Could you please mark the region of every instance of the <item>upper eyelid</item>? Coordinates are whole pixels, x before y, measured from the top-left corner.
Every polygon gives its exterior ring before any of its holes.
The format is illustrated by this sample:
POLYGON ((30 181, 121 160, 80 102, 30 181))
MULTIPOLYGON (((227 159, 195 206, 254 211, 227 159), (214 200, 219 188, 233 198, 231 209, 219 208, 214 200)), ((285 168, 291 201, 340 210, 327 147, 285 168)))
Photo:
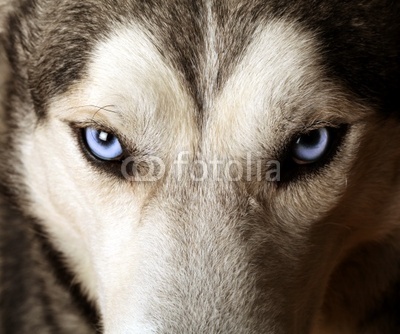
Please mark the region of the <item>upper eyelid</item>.
MULTIPOLYGON (((310 133, 310 132, 324 127, 329 128, 333 128, 337 129, 340 136, 346 136, 351 127, 351 124, 343 123, 321 122, 317 122, 312 125, 307 127, 301 128, 294 131, 287 137, 283 141, 280 146, 280 150, 284 149, 283 150, 285 155, 286 155, 292 144, 303 135, 310 133)), ((280 156, 281 151, 276 153, 280 156)))
POLYGON ((70 121, 66 121, 70 126, 71 127, 76 130, 81 130, 90 127, 96 128, 97 129, 108 133, 113 135, 118 138, 119 141, 123 148, 126 148, 130 146, 128 144, 129 142, 125 135, 121 133, 117 130, 109 125, 102 122, 97 121, 90 119, 91 120, 79 121, 72 122, 70 121))
POLYGON ((339 121, 317 121, 310 124, 304 124, 303 127, 299 127, 295 133, 300 134, 298 135, 305 134, 314 130, 315 130, 326 127, 331 128, 339 128, 343 126, 347 122, 339 121))
POLYGON ((104 123, 106 122, 97 121, 93 119, 87 119, 89 120, 81 121, 73 121, 65 120, 66 123, 75 128, 84 128, 91 127, 111 133, 116 134, 117 134, 118 131, 108 124, 104 123))
MULTIPOLYGON (((92 127, 106 132, 112 134, 117 137, 121 144, 125 148, 130 147, 128 138, 122 133, 117 130, 113 127, 106 123, 98 120, 90 119, 78 121, 63 120, 67 123, 74 129, 83 129, 87 127, 92 127)), ((298 126, 292 129, 291 133, 284 141, 285 144, 282 146, 287 146, 300 136, 308 133, 314 130, 325 127, 335 128, 339 129, 345 126, 350 129, 351 125, 344 122, 336 121, 318 121, 311 124, 304 124, 300 127, 298 126)))
POLYGON ((99 130, 112 134, 120 139, 125 139, 125 135, 117 130, 117 129, 110 125, 105 122, 97 121, 98 120, 89 119, 91 120, 79 121, 66 121, 68 124, 74 128, 84 129, 85 128, 92 127, 99 130))
POLYGON ((346 127, 350 129, 351 125, 344 122, 337 122, 317 121, 319 122, 315 122, 310 125, 305 125, 302 127, 298 127, 292 131, 291 130, 291 134, 287 137, 285 141, 287 146, 288 145, 301 136, 322 128, 331 128, 340 129, 346 127))

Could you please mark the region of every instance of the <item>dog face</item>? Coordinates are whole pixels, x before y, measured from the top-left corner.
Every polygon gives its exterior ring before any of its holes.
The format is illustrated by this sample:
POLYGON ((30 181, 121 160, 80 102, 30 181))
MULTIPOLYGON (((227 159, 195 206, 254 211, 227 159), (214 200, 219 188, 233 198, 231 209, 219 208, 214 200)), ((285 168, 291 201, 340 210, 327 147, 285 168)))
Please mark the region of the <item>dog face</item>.
POLYGON ((314 328, 320 334, 320 308, 329 302, 327 291, 333 272, 352 250, 367 242, 378 241, 394 233, 399 216, 398 176, 400 128, 398 120, 399 30, 397 4, 368 1, 351 5, 319 1, 312 10, 306 2, 271 1, 185 2, 88 1, 83 4, 74 0, 53 1, 23 2, 10 21, 6 45, 13 72, 9 93, 11 155, 7 173, 9 187, 25 193, 23 202, 42 227, 87 296, 99 308, 105 333, 187 333, 191 332, 282 333, 308 333, 314 328), (19 170, 12 170, 17 159, 23 163, 19 170))

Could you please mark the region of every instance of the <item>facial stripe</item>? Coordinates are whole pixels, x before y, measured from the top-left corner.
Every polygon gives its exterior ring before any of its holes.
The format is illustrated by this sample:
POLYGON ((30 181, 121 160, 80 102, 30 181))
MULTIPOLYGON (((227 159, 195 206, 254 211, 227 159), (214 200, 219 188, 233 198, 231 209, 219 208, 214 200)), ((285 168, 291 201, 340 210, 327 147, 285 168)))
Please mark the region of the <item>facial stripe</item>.
POLYGON ((206 28, 205 55, 205 67, 203 75, 205 79, 204 80, 204 87, 203 110, 210 110, 212 102, 219 69, 219 52, 217 44, 217 26, 215 15, 213 11, 211 2, 207 2, 206 4, 207 30, 206 28))

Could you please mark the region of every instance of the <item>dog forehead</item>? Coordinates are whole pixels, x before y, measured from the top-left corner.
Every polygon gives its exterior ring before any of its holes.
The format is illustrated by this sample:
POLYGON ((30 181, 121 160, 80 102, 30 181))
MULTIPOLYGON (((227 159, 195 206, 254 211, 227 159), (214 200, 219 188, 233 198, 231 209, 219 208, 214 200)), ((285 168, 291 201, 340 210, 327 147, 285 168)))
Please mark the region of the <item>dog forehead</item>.
POLYGON ((182 75, 171 62, 164 58, 151 34, 144 26, 134 23, 119 26, 105 39, 97 43, 88 62, 87 78, 74 87, 61 105, 74 101, 70 108, 54 107, 65 118, 65 113, 83 106, 97 106, 95 110, 83 111, 90 117, 104 117, 108 122, 135 141, 154 143, 156 138, 164 137, 164 147, 176 147, 174 142, 179 141, 185 148, 200 144, 199 138, 203 135, 203 151, 215 150, 218 146, 223 154, 232 154, 225 147, 242 147, 246 150, 255 150, 260 143, 270 142, 272 147, 278 138, 285 137, 285 130, 278 136, 272 133, 278 126, 281 130, 294 124, 301 127, 319 117, 315 113, 325 111, 324 119, 329 121, 329 110, 333 102, 338 113, 337 99, 340 91, 335 94, 335 88, 329 81, 324 79, 316 44, 312 34, 285 20, 276 20, 265 23, 254 32, 252 40, 222 86, 213 70, 218 67, 216 47, 211 36, 201 74, 205 84, 202 96, 203 110, 199 109, 182 75), (271 132, 271 141, 265 138, 271 132), (151 124, 151 135, 147 124, 151 124))
POLYGON ((204 109, 204 96, 210 92, 209 82, 204 76, 213 74, 215 81, 214 89, 220 89, 228 79, 249 45, 258 27, 266 22, 282 18, 286 20, 299 23, 308 30, 315 32, 322 47, 321 51, 330 76, 340 81, 363 99, 388 110, 400 107, 397 95, 399 84, 400 24, 397 19, 400 14, 400 3, 388 0, 378 1, 343 2, 339 3, 329 0, 315 1, 311 10, 308 0, 289 1, 285 0, 265 1, 261 0, 243 1, 214 1, 210 0, 196 1, 179 0, 163 1, 159 0, 143 1, 108 0, 79 2, 74 0, 65 0, 57 3, 42 0, 23 4, 12 22, 13 41, 18 41, 18 34, 26 34, 32 45, 32 60, 30 74, 30 83, 36 105, 45 107, 48 99, 67 90, 75 82, 85 76, 88 61, 97 41, 103 39, 114 31, 116 22, 137 22, 149 31, 162 57, 178 70, 199 110, 204 109), (216 54, 210 59, 210 49, 216 50, 216 54), (206 68, 211 69, 213 64, 219 65, 207 73, 206 68), (25 17, 26 22, 18 23, 20 17, 25 17))
MULTIPOLYGON (((253 34, 251 41, 223 83, 219 80, 218 73, 222 65, 218 62, 219 51, 215 41, 217 37, 214 30, 209 32, 205 56, 199 70, 199 84, 203 86, 201 90, 201 98, 204 106, 208 106, 207 112, 214 108, 215 102, 230 95, 233 102, 238 98, 234 92, 240 92, 245 99, 248 94, 253 95, 249 99, 254 98, 254 94, 246 93, 258 89, 256 93, 267 97, 272 94, 278 99, 287 99, 290 91, 294 91, 303 83, 312 84, 318 74, 318 48, 312 35, 301 29, 295 24, 281 20, 275 20, 258 27, 253 34)), ((196 99, 182 74, 171 60, 164 57, 163 52, 147 27, 133 23, 118 26, 105 38, 97 43, 90 54, 87 64, 87 78, 77 85, 82 89, 75 90, 84 93, 80 98, 88 100, 93 105, 115 104, 117 99, 133 105, 135 101, 139 104, 131 108, 140 113, 143 106, 156 103, 158 99, 164 103, 187 94, 185 98, 195 103, 196 99)), ((144 108, 150 111, 162 106, 155 105, 151 108, 144 108)), ((180 103, 175 100, 172 104, 177 107, 180 103)))

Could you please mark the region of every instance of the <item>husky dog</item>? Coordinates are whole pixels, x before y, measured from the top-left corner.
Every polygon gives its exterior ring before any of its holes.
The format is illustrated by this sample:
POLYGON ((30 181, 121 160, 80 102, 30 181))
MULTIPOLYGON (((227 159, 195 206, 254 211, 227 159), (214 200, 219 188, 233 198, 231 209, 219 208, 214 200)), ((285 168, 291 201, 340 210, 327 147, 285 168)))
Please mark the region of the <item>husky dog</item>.
POLYGON ((1 59, 2 98, 0 259, 1 271, 0 299, 1 333, 139 333, 193 333, 344 334, 367 333, 391 334, 400 333, 400 2, 395 0, 366 0, 344 1, 322 0, 86 0, 3 0, 0 6, 1 33, 4 55, 1 59))

